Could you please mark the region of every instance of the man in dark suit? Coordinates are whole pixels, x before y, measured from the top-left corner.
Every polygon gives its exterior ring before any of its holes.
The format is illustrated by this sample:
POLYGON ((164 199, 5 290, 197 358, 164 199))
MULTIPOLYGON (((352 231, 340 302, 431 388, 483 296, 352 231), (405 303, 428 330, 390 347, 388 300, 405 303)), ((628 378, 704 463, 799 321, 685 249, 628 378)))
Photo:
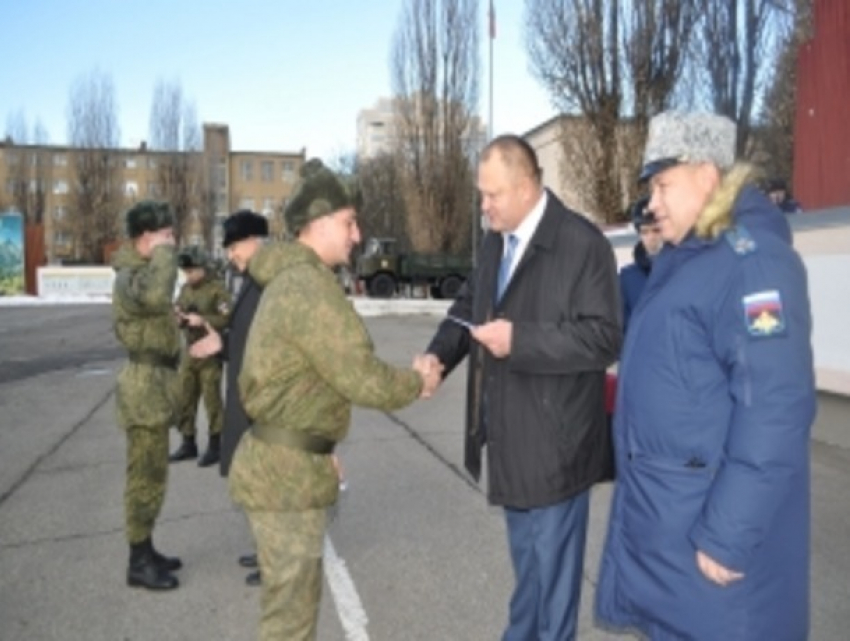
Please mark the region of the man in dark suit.
POLYGON ((612 454, 604 407, 605 369, 617 359, 622 339, 616 260, 609 242, 592 222, 567 208, 541 184, 541 173, 534 150, 522 139, 511 135, 494 138, 482 152, 478 176, 483 212, 491 228, 482 241, 479 262, 426 350, 448 374, 469 355, 465 466, 477 481, 481 473, 481 448, 487 445, 488 501, 504 508, 516 582, 503 641, 560 641, 575 639, 591 485, 612 477, 612 454), (455 321, 469 321, 471 328, 455 321))
MULTIPOLYGON (((221 476, 227 476, 235 450, 242 436, 251 424, 239 396, 237 380, 242 364, 248 333, 260 299, 261 290, 248 273, 247 266, 268 235, 268 222, 262 215, 246 210, 240 210, 228 217, 223 224, 223 244, 230 262, 240 275, 241 284, 232 306, 229 325, 225 331, 220 334, 208 326, 207 336, 194 344, 190 350, 192 357, 203 358, 219 353, 227 364, 224 426, 222 434, 220 458, 221 476)), ((243 567, 257 568, 256 554, 248 554, 240 557, 239 562, 243 567)), ((249 585, 258 585, 260 581, 259 571, 255 570, 247 576, 246 581, 249 585)))

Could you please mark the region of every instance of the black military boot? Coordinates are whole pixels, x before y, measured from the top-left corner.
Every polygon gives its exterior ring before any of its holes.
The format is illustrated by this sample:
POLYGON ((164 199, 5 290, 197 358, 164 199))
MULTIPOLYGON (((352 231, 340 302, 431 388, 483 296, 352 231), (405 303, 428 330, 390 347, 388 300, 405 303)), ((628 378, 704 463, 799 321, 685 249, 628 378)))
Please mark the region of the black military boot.
POLYGON ((157 551, 153 545, 152 541, 149 537, 147 541, 154 562, 159 568, 168 572, 173 572, 181 569, 183 565, 181 559, 177 557, 172 557, 166 556, 157 551))
POLYGON ((181 445, 174 453, 169 456, 169 461, 176 462, 198 458, 198 452, 195 437, 193 436, 184 436, 181 445))
POLYGON ((150 540, 130 545, 130 559, 127 574, 127 585, 134 587, 143 587, 149 590, 169 590, 177 588, 179 584, 177 578, 156 564, 151 549, 150 540))
POLYGON ((211 434, 209 440, 208 447, 201 458, 198 463, 198 467, 207 467, 218 463, 220 459, 220 434, 211 434))

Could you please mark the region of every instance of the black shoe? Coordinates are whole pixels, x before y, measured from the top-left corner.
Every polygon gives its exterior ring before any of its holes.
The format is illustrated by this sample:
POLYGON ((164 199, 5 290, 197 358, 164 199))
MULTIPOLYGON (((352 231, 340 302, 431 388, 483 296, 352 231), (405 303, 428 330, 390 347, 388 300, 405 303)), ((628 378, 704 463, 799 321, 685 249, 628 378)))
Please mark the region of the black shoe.
POLYGON ((198 467, 207 467, 218 463, 220 459, 220 435, 216 434, 211 435, 207 449, 198 463, 198 467))
POLYGON ((176 589, 179 584, 178 579, 155 563, 148 540, 139 544, 131 544, 130 560, 127 572, 127 585, 134 587, 142 587, 149 590, 162 591, 176 589))
POLYGON ((148 539, 148 543, 152 556, 154 562, 159 568, 168 572, 173 572, 181 569, 183 566, 181 559, 177 557, 171 557, 163 555, 154 548, 151 539, 148 539))
POLYGON ((174 453, 169 456, 169 461, 174 462, 195 459, 198 455, 197 445, 194 436, 184 436, 181 445, 174 453))
POLYGON ((245 568, 257 568, 258 564, 257 553, 244 555, 239 557, 238 561, 239 565, 245 568))
POLYGON ((261 585, 261 574, 260 569, 256 571, 248 574, 245 580, 246 584, 253 587, 261 585))

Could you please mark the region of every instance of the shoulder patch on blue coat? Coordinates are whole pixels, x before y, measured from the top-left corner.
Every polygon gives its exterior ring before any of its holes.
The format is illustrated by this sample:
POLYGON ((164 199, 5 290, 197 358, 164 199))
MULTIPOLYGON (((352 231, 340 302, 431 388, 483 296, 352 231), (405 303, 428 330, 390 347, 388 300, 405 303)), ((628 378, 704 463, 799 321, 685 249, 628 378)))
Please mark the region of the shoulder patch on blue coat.
POLYGON ((755 251, 758 246, 747 229, 743 225, 738 225, 727 230, 724 234, 725 238, 732 248, 735 253, 739 255, 746 255, 755 251))
POLYGON ((742 300, 747 329, 749 334, 755 337, 765 337, 780 334, 785 330, 785 319, 782 301, 778 290, 767 290, 746 295, 742 300))

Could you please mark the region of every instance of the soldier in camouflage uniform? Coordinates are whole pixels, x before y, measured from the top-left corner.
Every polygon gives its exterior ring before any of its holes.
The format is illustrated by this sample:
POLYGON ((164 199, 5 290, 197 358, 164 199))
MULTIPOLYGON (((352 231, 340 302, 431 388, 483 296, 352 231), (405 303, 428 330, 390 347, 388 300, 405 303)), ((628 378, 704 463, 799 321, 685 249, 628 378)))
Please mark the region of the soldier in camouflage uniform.
POLYGON ((405 406, 436 385, 440 373, 426 370, 419 359, 413 364, 421 370, 393 368, 377 358, 364 325, 336 281, 332 268, 346 262, 359 236, 354 210, 347 192, 331 172, 322 168, 306 178, 285 212, 288 229, 298 240, 262 248, 249 263, 249 274, 265 289, 250 331, 239 382, 242 398, 253 425, 239 443, 230 472, 230 491, 235 502, 245 508, 255 536, 262 575, 262 614, 259 639, 296 641, 315 639, 322 578, 322 554, 327 508, 337 501, 338 478, 331 456, 335 445, 347 435, 353 404, 389 411, 405 406))
MULTIPOLYGON (((220 455, 220 442, 223 423, 223 408, 221 391, 222 375, 222 361, 214 356, 206 358, 191 358, 187 356, 181 360, 179 374, 181 394, 181 404, 178 428, 182 436, 182 444, 170 457, 170 461, 181 461, 196 458, 198 453, 196 442, 196 419, 199 400, 203 397, 208 420, 209 434, 208 447, 198 464, 202 468, 218 463, 220 455)), ((183 271, 186 279, 175 304, 188 348, 206 335, 205 324, 220 332, 227 326, 230 310, 230 296, 221 280, 211 268, 206 252, 201 247, 191 246, 178 253, 178 265, 183 271)))
POLYGON ((178 587, 178 579, 171 573, 182 566, 179 559, 166 557, 157 552, 152 543, 152 531, 163 502, 166 488, 168 460, 168 429, 175 422, 177 409, 177 372, 180 350, 180 336, 171 306, 177 275, 171 212, 166 204, 143 200, 129 210, 126 217, 127 232, 130 240, 117 251, 113 259, 115 277, 112 304, 114 330, 118 340, 128 351, 128 360, 117 377, 117 414, 119 426, 125 430, 127 441, 127 464, 125 498, 126 535, 130 546, 130 559, 127 574, 127 584, 154 590, 166 590, 178 587))

